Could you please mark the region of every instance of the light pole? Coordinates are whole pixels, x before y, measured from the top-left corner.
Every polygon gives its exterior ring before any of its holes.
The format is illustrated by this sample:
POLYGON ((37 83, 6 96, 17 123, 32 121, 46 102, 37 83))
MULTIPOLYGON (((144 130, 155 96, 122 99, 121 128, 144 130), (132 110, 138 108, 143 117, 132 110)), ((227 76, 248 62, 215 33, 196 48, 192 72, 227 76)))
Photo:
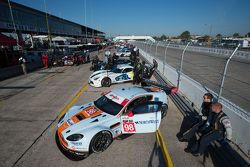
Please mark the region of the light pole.
POLYGON ((12 9, 10 2, 10 0, 8 0, 9 10, 10 8, 10 13, 11 17, 14 30, 16 35, 16 40, 18 49, 18 51, 20 47, 19 42, 19 38, 17 33, 16 26, 14 20, 12 9))
POLYGON ((50 50, 51 48, 51 38, 49 25, 48 18, 48 16, 46 4, 46 0, 44 0, 44 4, 46 17, 46 21, 48 34, 49 46, 50 50))

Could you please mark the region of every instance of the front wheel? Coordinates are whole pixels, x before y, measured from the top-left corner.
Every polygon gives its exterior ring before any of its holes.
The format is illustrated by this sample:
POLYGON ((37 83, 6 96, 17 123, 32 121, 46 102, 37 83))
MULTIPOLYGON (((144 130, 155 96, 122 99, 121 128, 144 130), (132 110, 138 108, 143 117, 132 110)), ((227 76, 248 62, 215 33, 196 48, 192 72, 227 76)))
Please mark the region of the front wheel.
POLYGON ((105 87, 110 87, 111 86, 111 82, 110 78, 103 78, 101 82, 102 86, 105 87))
POLYGON ((161 119, 162 119, 166 116, 168 108, 168 105, 167 104, 163 104, 161 110, 161 119))
POLYGON ((93 137, 93 138, 91 142, 90 149, 92 152, 97 153, 103 152, 105 150, 109 147, 112 142, 113 138, 112 140, 112 135, 107 131, 102 131, 98 133, 93 137))

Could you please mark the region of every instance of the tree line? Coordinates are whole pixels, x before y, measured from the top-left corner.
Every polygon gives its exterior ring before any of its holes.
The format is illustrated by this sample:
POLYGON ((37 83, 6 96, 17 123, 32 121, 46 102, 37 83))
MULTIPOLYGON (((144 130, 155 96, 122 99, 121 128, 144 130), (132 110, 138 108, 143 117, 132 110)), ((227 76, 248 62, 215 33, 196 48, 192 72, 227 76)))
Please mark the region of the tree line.
MULTIPOLYGON (((186 31, 182 32, 179 36, 173 37, 171 37, 173 39, 181 39, 187 41, 191 39, 192 38, 190 33, 189 31, 186 31)), ((231 36, 234 38, 249 37, 250 37, 250 32, 249 32, 243 36, 240 35, 240 33, 236 33, 238 32, 235 33, 231 36)), ((154 38, 154 39, 163 41, 164 40, 170 39, 170 37, 169 37, 163 34, 163 35, 157 37, 157 36, 152 37, 154 38)), ((203 41, 210 41, 208 40, 212 39, 212 37, 208 35, 205 35, 201 37, 205 40, 203 41)), ((214 37, 218 40, 222 40, 223 36, 223 35, 219 33, 220 34, 218 34, 214 37)))

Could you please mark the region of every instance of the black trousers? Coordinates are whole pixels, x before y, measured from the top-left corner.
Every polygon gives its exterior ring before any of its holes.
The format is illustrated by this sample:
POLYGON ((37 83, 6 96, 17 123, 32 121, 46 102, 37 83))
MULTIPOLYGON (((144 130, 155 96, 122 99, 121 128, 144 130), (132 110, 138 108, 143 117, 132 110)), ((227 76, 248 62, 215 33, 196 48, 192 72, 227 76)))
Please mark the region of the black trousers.
POLYGON ((190 141, 192 137, 193 138, 196 132, 198 132, 201 126, 204 125, 204 121, 199 121, 199 122, 192 126, 192 128, 191 128, 187 131, 183 133, 183 139, 185 139, 189 141, 189 139, 190 141))
POLYGON ((202 136, 199 141, 198 153, 204 153, 205 150, 208 145, 212 142, 216 140, 220 140, 224 138, 223 132, 222 131, 214 130, 212 131, 211 131, 208 133, 202 136))

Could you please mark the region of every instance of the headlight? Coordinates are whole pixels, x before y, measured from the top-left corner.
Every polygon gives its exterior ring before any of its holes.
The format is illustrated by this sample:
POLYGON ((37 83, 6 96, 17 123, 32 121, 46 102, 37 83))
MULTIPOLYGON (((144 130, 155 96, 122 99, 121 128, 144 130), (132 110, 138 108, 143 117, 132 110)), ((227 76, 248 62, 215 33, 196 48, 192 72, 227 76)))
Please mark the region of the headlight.
POLYGON ((82 134, 74 134, 69 136, 66 138, 66 139, 70 141, 78 141, 84 137, 82 134))
POLYGON ((94 78, 94 80, 97 80, 101 77, 96 77, 98 78, 94 78))

